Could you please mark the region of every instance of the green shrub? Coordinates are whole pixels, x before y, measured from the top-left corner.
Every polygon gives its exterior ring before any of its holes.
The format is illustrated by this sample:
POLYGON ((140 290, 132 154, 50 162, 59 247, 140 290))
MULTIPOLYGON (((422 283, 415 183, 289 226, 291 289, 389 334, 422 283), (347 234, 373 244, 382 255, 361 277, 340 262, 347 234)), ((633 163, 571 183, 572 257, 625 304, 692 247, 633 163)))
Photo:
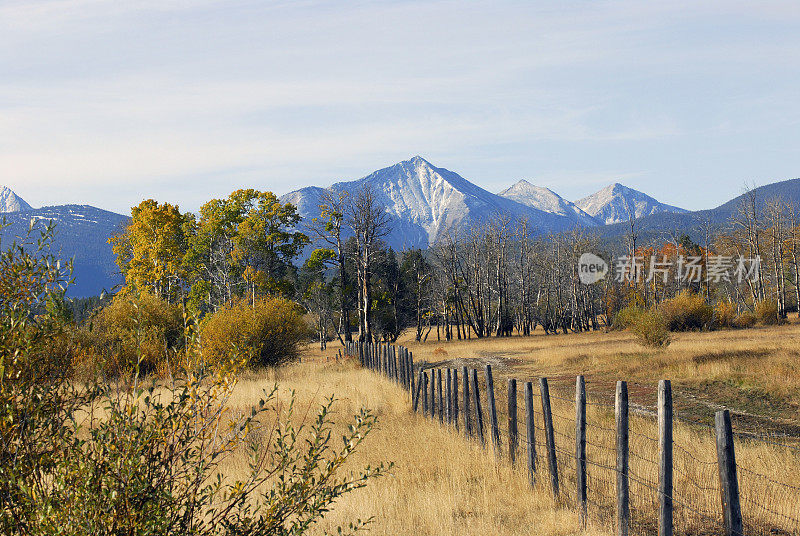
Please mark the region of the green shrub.
POLYGON ((201 329, 202 356, 205 362, 213 366, 225 364, 244 355, 251 366, 274 366, 296 359, 300 342, 309 336, 309 329, 303 318, 303 310, 296 304, 281 297, 257 298, 254 303, 244 300, 223 307, 205 319, 201 329))
MULTIPOLYGON (((120 535, 213 536, 224 534, 294 536, 305 535, 340 496, 365 485, 369 479, 385 473, 385 465, 342 474, 343 467, 374 426, 375 417, 363 409, 340 436, 343 442, 333 442, 332 399, 327 400, 309 420, 293 417, 294 403, 277 404, 275 388, 257 405, 244 412, 228 403, 237 382, 227 371, 209 377, 191 376, 160 385, 151 380, 146 389, 142 378, 111 386, 96 377, 78 386, 60 370, 40 360, 51 337, 59 335, 59 324, 48 314, 36 316, 34 312, 43 310, 49 294, 66 282, 55 260, 33 244, 30 249, 12 248, 0 254, 0 528, 0 534, 12 536, 79 535, 120 535), (237 464, 237 477, 225 470, 237 464)), ((339 534, 353 533, 367 523, 357 520, 338 530, 339 534)))
POLYGON ((642 345, 649 347, 664 347, 669 345, 671 341, 671 336, 664 318, 658 311, 650 310, 645 310, 636 316, 629 329, 636 335, 642 345))
MULTIPOLYGON (((108 534, 106 527, 114 527, 113 534, 144 535, 215 535, 219 534, 262 535, 301 535, 324 514, 338 497, 365 485, 369 479, 383 474, 388 467, 380 466, 340 476, 342 468, 373 427, 376 418, 363 409, 335 447, 331 439, 333 399, 328 399, 305 424, 295 425, 292 413, 293 401, 276 402, 276 387, 251 410, 234 417, 226 401, 235 385, 221 376, 190 378, 167 387, 155 386, 102 392, 94 402, 104 409, 104 417, 88 429, 89 437, 57 458, 50 474, 55 478, 46 485, 48 515, 38 515, 30 534, 108 534), (241 464, 248 468, 233 477, 222 469, 239 450, 244 454, 241 464)), ((353 523, 351 533, 366 523, 359 520, 353 523)))
POLYGON ((762 301, 756 302, 755 307, 755 317, 758 322, 765 325, 774 325, 779 323, 778 310, 776 301, 771 299, 767 299, 762 301))
POLYGON ((688 290, 684 290, 674 297, 661 303, 658 308, 666 324, 667 329, 671 331, 686 331, 708 329, 711 325, 714 315, 713 308, 705 302, 704 297, 688 290))

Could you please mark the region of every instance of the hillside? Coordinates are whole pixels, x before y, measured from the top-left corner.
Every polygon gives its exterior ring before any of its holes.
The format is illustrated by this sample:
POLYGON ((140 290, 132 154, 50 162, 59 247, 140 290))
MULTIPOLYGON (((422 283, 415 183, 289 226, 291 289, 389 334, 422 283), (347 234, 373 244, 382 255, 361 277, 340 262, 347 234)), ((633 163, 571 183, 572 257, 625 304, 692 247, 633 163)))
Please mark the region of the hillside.
MULTIPOLYGON (((687 234, 698 243, 702 244, 705 226, 713 232, 717 232, 728 227, 731 219, 743 202, 746 194, 743 194, 713 209, 679 213, 665 213, 655 214, 641 218, 636 222, 640 240, 644 243, 655 240, 661 240, 669 234, 687 234)), ((800 179, 792 179, 761 186, 753 190, 758 203, 762 205, 772 199, 779 198, 785 202, 800 205, 800 179)), ((618 241, 624 236, 628 229, 627 221, 616 224, 605 226, 598 229, 600 236, 611 241, 618 241)))
POLYGON ((32 222, 39 231, 50 221, 55 222, 55 236, 52 250, 63 259, 74 259, 74 285, 68 290, 68 296, 79 297, 98 295, 104 290, 109 290, 122 282, 108 238, 122 230, 129 219, 125 216, 87 205, 63 205, 45 207, 2 214, 8 226, 0 231, 0 241, 4 248, 12 241, 25 236, 32 222))

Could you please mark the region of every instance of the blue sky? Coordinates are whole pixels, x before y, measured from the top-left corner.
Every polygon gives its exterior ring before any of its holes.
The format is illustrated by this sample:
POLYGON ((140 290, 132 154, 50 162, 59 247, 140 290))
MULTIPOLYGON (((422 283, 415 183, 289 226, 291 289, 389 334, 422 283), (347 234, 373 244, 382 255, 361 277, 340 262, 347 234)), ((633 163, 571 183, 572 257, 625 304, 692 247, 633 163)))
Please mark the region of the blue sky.
POLYGON ((662 201, 691 209, 713 207, 739 194, 746 183, 758 185, 800 176, 800 5, 793 1, 725 2, 566 1, 562 2, 293 2, 182 0, 0 0, 0 179, 34 206, 78 202, 127 213, 131 206, 148 197, 175 203, 188 210, 242 186, 284 193, 303 186, 353 179, 417 154, 496 193, 522 177, 575 200, 618 180, 662 201))

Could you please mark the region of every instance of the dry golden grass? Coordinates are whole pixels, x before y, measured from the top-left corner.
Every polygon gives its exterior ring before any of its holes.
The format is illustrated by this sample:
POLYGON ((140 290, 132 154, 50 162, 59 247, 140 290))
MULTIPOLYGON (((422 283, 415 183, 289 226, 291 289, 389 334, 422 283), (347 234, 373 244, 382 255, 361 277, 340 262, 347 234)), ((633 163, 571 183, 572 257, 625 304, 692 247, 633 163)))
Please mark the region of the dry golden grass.
MULTIPOLYGON (((576 374, 585 374, 590 392, 607 398, 613 395, 613 383, 619 379, 651 387, 632 394, 633 401, 655 405, 655 384, 660 379, 671 379, 676 392, 690 395, 696 403, 680 408, 696 417, 708 418, 717 404, 738 410, 741 415, 750 414, 767 417, 779 424, 783 422, 800 434, 800 427, 792 427, 791 423, 800 421, 800 325, 794 324, 727 331, 676 333, 669 347, 658 349, 643 348, 629 332, 597 332, 545 336, 540 332, 533 336, 444 342, 435 340, 418 344, 408 332, 397 342, 413 350, 415 360, 451 366, 487 361, 494 364, 500 377, 528 378, 546 376, 569 383, 570 390, 576 374), (436 355, 437 348, 445 348, 447 356, 436 355)), ((740 418, 738 425, 746 425, 740 418)))
MULTIPOLYGON (((538 534, 611 534, 605 526, 590 523, 586 529, 581 529, 578 517, 573 509, 555 503, 545 487, 530 491, 523 471, 495 459, 490 450, 486 451, 455 433, 411 412, 408 394, 396 385, 350 363, 305 362, 300 365, 288 366, 265 375, 253 375, 240 381, 231 400, 232 406, 244 409, 258 400, 262 390, 278 380, 282 399, 286 398, 291 390, 295 390, 298 419, 307 407, 312 411, 327 396, 333 394, 338 398, 337 414, 343 421, 363 407, 372 409, 379 417, 378 424, 352 460, 351 468, 388 461, 394 462, 392 473, 341 499, 314 530, 314 534, 321 534, 349 521, 375 516, 368 533, 378 535, 513 535, 534 532, 538 534)), ((242 460, 234 461, 225 469, 231 474, 246 470, 242 460)))
MULTIPOLYGON (((765 443, 741 440, 735 444, 743 517, 749 534, 800 533, 800 503, 796 497, 800 488, 800 453, 765 443), (772 480, 788 485, 775 484, 772 480)), ((721 526, 722 518, 714 430, 676 422, 674 426, 674 477, 675 529, 677 534, 699 534, 712 533, 721 526)), ((656 533, 658 505, 659 458, 657 424, 651 416, 633 414, 630 420, 630 490, 632 516, 637 533, 656 533)), ((613 410, 590 405, 587 415, 587 462, 589 497, 594 504, 593 515, 596 521, 610 527, 614 524, 616 475, 615 428, 613 410)), ((554 422, 559 459, 559 471, 565 483, 567 497, 575 497, 575 476, 574 449, 575 442, 574 403, 555 399, 553 403, 554 422)), ((539 413, 534 417, 537 428, 537 451, 543 452, 543 424, 539 413)))
MULTIPOLYGON (((407 506, 415 517, 432 508, 445 513, 446 525, 417 521, 423 533, 469 534, 469 528, 452 523, 465 502, 475 504, 469 511, 496 509, 497 513, 477 516, 468 527, 480 527, 493 533, 515 534, 526 525, 517 517, 531 509, 544 511, 531 517, 531 523, 538 528, 540 518, 547 519, 548 531, 575 531, 577 520, 572 513, 575 495, 574 458, 574 378, 577 373, 586 375, 590 402, 613 404, 614 381, 627 379, 634 408, 631 420, 631 503, 636 532, 653 532, 657 514, 658 451, 656 423, 652 415, 656 401, 656 383, 659 378, 672 379, 677 415, 710 424, 713 411, 724 405, 733 409, 735 427, 742 432, 784 432, 797 436, 800 401, 800 333, 796 324, 744 330, 677 334, 671 347, 655 350, 642 348, 628 332, 612 332, 460 341, 417 343, 407 334, 398 342, 412 349, 417 363, 426 361, 433 366, 483 368, 484 362, 493 364, 501 430, 506 424, 505 377, 527 382, 541 375, 550 377, 554 399, 562 494, 556 509, 547 487, 541 412, 536 412, 539 482, 534 493, 526 488, 523 468, 512 469, 504 462, 495 464, 491 446, 486 453, 438 424, 407 414, 408 403, 405 393, 386 381, 369 388, 398 393, 401 410, 384 416, 378 451, 391 453, 396 447, 381 434, 394 428, 390 435, 408 435, 421 441, 415 453, 406 449, 395 459, 416 468, 415 479, 397 480, 387 496, 376 490, 364 505, 353 507, 352 512, 363 512, 360 506, 376 508, 391 533, 404 533, 393 519, 407 506), (423 475, 431 475, 424 492, 418 490, 423 475), (507 499, 491 504, 496 495, 507 499), (463 487, 463 478, 473 487, 463 487)), ((747 528, 755 533, 800 533, 800 452, 741 438, 736 444, 743 512, 747 528)), ((702 534, 719 530, 721 518, 715 445, 712 429, 675 422, 675 533, 702 534)), ((615 467, 613 412, 609 407, 590 405, 587 449, 591 511, 595 531, 613 530, 615 467)), ((320 353, 308 348, 305 360, 319 359, 320 353)), ((523 402, 520 395, 520 431, 524 430, 523 402)), ((504 430, 500 449, 506 452, 507 434, 504 430)), ((778 441, 792 443, 792 437, 780 437, 778 441)))

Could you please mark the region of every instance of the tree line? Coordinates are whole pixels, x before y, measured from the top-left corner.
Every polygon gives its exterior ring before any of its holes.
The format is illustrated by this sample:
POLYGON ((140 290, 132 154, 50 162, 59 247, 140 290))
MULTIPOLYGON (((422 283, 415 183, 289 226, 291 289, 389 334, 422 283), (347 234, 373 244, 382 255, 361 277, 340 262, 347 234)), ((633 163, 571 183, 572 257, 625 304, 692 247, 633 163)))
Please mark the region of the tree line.
POLYGON ((298 301, 312 318, 321 348, 331 339, 396 341, 403 329, 413 328, 417 340, 425 340, 433 334, 440 340, 529 335, 538 328, 548 334, 607 329, 625 306, 652 307, 685 291, 702 295, 709 305, 724 304, 739 314, 772 303, 777 322, 800 303, 800 224, 796 207, 782 200, 759 200, 755 192, 748 192, 733 218, 720 230, 707 223, 692 234, 702 237, 699 244, 683 232, 665 230, 662 237, 643 245, 639 235, 639 221, 630 209, 627 230, 619 243, 604 243, 590 228, 545 234, 525 220, 498 214, 481 223, 449 230, 430 248, 395 251, 384 241, 391 232, 391 218, 367 185, 351 192, 325 192, 320 199, 320 217, 302 222, 296 208, 268 191, 236 190, 226 199, 213 199, 201 207, 199 215, 181 213, 177 206, 146 200, 132 210, 132 220, 126 231, 111 240, 125 279, 125 292, 143 289, 201 316, 237 299, 254 301, 260 296, 279 295, 298 301), (578 261, 588 251, 608 261, 610 273, 593 284, 581 282, 578 261), (735 259, 748 258, 748 277, 736 277, 735 259), (720 277, 720 259, 728 259, 730 273, 720 277))

